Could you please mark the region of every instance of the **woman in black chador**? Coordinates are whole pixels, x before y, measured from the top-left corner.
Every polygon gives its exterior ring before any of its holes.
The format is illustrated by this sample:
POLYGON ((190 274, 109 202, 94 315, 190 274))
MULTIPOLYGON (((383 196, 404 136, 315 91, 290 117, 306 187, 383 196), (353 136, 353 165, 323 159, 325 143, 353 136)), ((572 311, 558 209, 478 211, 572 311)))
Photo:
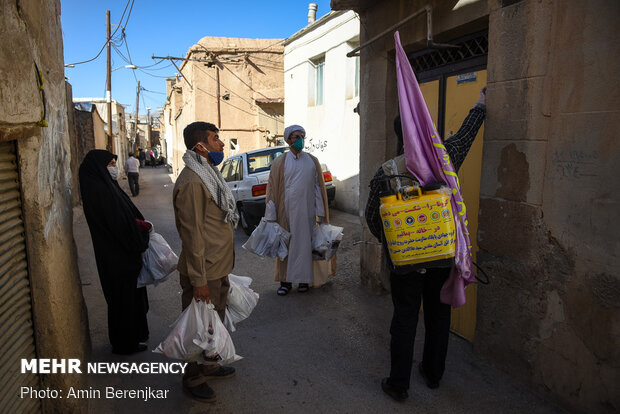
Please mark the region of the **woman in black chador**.
POLYGON ((144 222, 144 217, 117 183, 118 171, 116 164, 117 155, 105 150, 92 150, 86 156, 79 169, 79 178, 84 212, 91 234, 100 281, 108 307, 108 327, 109 339, 114 353, 128 354, 145 350, 147 345, 139 343, 147 341, 149 335, 146 314, 148 310, 148 303, 146 287, 137 288, 137 278, 142 266, 141 253, 147 249, 149 224, 144 222))

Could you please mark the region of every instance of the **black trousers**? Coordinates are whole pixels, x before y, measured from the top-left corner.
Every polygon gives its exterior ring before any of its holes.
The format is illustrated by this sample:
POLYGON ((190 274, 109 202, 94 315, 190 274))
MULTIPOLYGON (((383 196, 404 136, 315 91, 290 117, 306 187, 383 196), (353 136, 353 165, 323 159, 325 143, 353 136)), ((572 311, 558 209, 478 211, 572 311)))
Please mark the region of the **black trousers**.
POLYGON ((440 292, 443 285, 450 275, 450 268, 427 269, 425 274, 414 272, 400 275, 392 272, 390 276, 392 301, 394 306, 394 312, 390 330, 391 336, 391 369, 389 382, 396 390, 405 391, 409 389, 413 358, 414 345, 419 312, 422 300, 423 307, 425 330, 424 348, 422 361, 427 377, 434 381, 440 381, 444 371, 448 345, 451 311, 451 306, 440 302, 440 292))
POLYGON ((127 174, 129 187, 131 192, 133 196, 137 196, 139 193, 139 173, 135 173, 129 172, 127 174))

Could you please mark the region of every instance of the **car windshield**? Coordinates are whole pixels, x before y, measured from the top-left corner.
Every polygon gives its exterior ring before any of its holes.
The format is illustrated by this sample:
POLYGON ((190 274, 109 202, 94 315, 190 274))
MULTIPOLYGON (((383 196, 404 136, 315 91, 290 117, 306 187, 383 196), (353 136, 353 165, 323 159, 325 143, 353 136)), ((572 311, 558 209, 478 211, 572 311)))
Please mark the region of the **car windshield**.
POLYGON ((251 174, 265 171, 269 171, 273 160, 284 153, 289 151, 288 147, 284 148, 276 148, 250 154, 247 155, 248 168, 248 172, 251 174))

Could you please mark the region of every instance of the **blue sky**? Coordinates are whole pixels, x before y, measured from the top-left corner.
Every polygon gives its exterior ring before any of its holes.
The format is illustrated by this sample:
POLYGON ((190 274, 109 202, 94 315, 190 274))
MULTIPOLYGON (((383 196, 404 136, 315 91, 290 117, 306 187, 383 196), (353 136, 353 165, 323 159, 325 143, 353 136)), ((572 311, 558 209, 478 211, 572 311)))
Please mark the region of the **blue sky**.
MULTIPOLYGON (((61 17, 65 65, 93 59, 106 43, 106 10, 110 10, 112 31, 120 24, 124 9, 129 5, 122 21, 125 35, 123 40, 120 27, 114 37, 117 49, 134 64, 143 68, 138 71, 122 67, 128 64, 113 47, 112 52, 112 69, 120 68, 112 72, 112 98, 126 106, 127 111, 134 113, 135 107, 137 79, 141 82, 140 114, 146 114, 146 106, 153 111, 165 103, 165 77, 173 76, 176 70, 167 60, 149 68, 144 68, 158 62, 150 56, 169 56, 184 57, 188 49, 203 37, 208 36, 251 38, 287 38, 306 25, 309 0, 254 1, 242 0, 215 1, 209 0, 198 1, 182 0, 167 1, 155 0, 132 0, 119 0, 61 0, 61 17)), ((106 86, 106 52, 104 48, 98 58, 91 62, 77 65, 73 68, 65 68, 65 74, 73 88, 73 97, 104 97, 106 86)), ((330 11, 329 0, 317 0, 318 8, 317 19, 330 11)))

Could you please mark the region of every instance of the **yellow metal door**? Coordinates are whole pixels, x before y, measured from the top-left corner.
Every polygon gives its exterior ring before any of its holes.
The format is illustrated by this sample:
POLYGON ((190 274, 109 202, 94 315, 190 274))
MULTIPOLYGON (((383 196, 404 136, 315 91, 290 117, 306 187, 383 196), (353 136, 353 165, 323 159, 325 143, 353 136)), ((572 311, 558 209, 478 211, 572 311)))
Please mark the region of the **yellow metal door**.
MULTIPOLYGON (((463 121, 478 98, 480 89, 486 85, 487 76, 486 69, 475 72, 446 78, 445 136, 444 140, 448 139, 457 132, 463 121)), ((477 237, 479 200, 484 127, 481 127, 475 140, 465 160, 458 173, 462 194, 466 204, 469 233, 472 244, 472 254, 475 262, 478 249, 477 237)), ((467 302, 463 307, 453 310, 451 328, 454 332, 473 342, 476 324, 477 296, 477 284, 471 284, 466 289, 467 302)))
MULTIPOLYGON (((486 69, 474 72, 445 78, 445 103, 444 140, 448 139, 458 131, 463 121, 478 98, 480 89, 486 84, 486 69)), ((462 193, 466 204, 472 250, 475 261, 478 248, 477 236, 481 167, 484 126, 479 132, 458 174, 462 193)), ((454 332, 473 342, 476 324, 477 296, 477 285, 473 284, 467 287, 466 292, 467 302, 463 307, 453 310, 451 328, 454 332)), ((435 126, 438 122, 440 83, 439 79, 419 84, 435 126)))
POLYGON ((438 129, 437 127, 439 99, 439 80, 435 80, 427 82, 420 84, 420 88, 423 95, 431 116, 436 129, 438 129))

